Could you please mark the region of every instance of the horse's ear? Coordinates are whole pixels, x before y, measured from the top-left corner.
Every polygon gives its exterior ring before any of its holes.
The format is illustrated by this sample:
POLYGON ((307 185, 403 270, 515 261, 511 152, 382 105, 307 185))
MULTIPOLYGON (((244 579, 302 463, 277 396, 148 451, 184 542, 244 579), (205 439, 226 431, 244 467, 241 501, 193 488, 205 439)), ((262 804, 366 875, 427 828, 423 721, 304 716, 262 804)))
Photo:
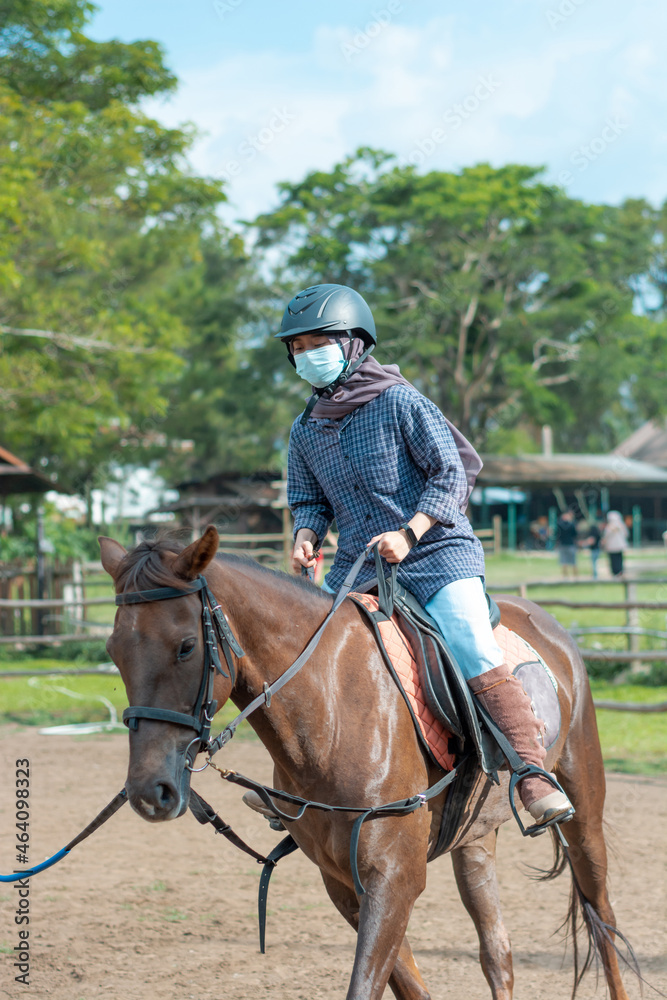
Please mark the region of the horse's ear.
POLYGON ((178 555, 171 568, 174 574, 186 580, 194 580, 199 574, 203 572, 215 556, 219 543, 219 537, 218 532, 214 525, 208 525, 202 536, 186 548, 178 555))
POLYGON ((127 554, 127 550, 118 542, 111 538, 106 536, 98 536, 98 540, 101 552, 101 561, 104 568, 109 575, 115 580, 120 563, 127 554))

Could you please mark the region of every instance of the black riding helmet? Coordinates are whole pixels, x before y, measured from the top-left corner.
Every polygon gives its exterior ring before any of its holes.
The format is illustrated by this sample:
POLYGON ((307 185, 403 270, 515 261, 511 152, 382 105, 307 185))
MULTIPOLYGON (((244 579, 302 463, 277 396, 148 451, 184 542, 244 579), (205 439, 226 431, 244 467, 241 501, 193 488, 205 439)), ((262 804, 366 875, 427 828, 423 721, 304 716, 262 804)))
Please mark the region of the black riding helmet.
MULTIPOLYGON (((280 332, 274 335, 276 339, 280 339, 287 343, 292 338, 300 334, 320 332, 349 332, 361 337, 367 347, 377 345, 376 328, 370 308, 360 294, 350 287, 337 284, 321 284, 309 287, 297 293, 288 304, 282 319, 280 332)), ((294 362, 290 352, 290 359, 294 362)))
POLYGON ((321 395, 330 395, 354 373, 377 345, 376 329, 371 310, 361 295, 350 287, 337 284, 322 284, 309 287, 297 293, 288 304, 282 319, 281 331, 273 336, 286 342, 290 364, 296 365, 288 345, 290 340, 298 335, 318 332, 347 334, 350 341, 356 336, 363 340, 365 349, 361 357, 352 363, 348 361, 340 376, 328 386, 316 389, 302 417, 304 424, 318 399, 321 395))

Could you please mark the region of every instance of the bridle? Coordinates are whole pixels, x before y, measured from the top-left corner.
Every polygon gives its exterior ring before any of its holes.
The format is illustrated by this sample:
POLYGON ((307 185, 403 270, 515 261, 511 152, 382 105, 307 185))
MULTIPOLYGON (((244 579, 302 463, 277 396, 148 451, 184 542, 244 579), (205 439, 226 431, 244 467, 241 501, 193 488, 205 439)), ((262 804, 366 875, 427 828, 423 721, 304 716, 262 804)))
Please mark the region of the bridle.
POLYGON ((212 698, 216 673, 231 680, 232 689, 236 679, 236 675, 232 653, 240 658, 245 655, 215 597, 211 591, 204 576, 199 575, 190 587, 186 589, 167 587, 117 594, 115 598, 116 606, 138 604, 182 597, 199 593, 201 598, 204 647, 204 663, 202 677, 196 701, 191 715, 157 707, 131 706, 124 710, 122 718, 129 729, 136 730, 140 719, 165 721, 193 729, 196 735, 185 750, 185 767, 190 771, 201 770, 192 766, 198 753, 208 748, 211 726, 217 707, 217 701, 212 698), (221 645, 229 673, 223 669, 218 649, 221 645))

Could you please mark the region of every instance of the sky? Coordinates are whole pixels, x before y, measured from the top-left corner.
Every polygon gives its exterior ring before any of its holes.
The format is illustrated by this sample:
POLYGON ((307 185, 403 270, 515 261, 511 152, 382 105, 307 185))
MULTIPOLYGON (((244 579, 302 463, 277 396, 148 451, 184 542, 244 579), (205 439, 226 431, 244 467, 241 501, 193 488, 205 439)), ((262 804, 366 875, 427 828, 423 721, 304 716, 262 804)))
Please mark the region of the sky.
POLYGON ((612 204, 637 195, 658 204, 667 199, 667 61, 664 57, 667 5, 661 0, 480 0, 475 4, 442 0, 339 0, 321 3, 281 0, 103 0, 87 31, 94 39, 156 39, 164 46, 167 63, 181 81, 178 91, 168 98, 147 101, 144 109, 170 127, 192 121, 200 132, 189 158, 197 172, 225 179, 229 202, 223 211, 228 223, 250 218, 279 204, 278 182, 299 180, 311 169, 327 170, 363 144, 395 152, 399 163, 412 163, 422 170, 455 170, 479 162, 545 165, 545 179, 561 184, 571 196, 612 204))

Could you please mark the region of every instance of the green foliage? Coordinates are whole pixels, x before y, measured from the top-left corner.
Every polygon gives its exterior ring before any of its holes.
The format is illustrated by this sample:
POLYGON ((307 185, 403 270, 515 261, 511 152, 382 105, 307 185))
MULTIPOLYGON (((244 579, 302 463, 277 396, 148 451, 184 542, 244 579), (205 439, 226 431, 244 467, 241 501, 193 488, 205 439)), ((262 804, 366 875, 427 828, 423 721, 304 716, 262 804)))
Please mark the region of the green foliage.
MULTIPOLYGON (((96 665, 110 660, 106 650, 105 639, 100 638, 64 643, 59 646, 40 647, 35 645, 19 648, 9 645, 0 647, 0 664, 4 668, 14 664, 32 669, 54 669, 76 665, 96 665)), ((108 630, 112 631, 112 623, 108 630)))
POLYGON ((177 79, 164 67, 162 46, 152 40, 125 44, 119 41, 94 42, 80 32, 86 20, 96 9, 94 4, 80 0, 0 0, 0 15, 2 54, 2 75, 21 96, 30 100, 47 103, 54 101, 81 102, 92 110, 100 110, 114 101, 133 103, 144 96, 173 89, 177 79))
POLYGON ((644 418, 664 413, 667 322, 664 315, 666 207, 656 210, 639 198, 614 206, 584 204, 543 181, 540 168, 517 164, 469 166, 456 173, 399 167, 391 153, 363 147, 328 171, 313 171, 297 182, 280 184, 281 205, 255 221, 253 252, 221 225, 215 211, 225 196, 219 181, 194 175, 185 161, 195 133, 190 126, 168 129, 139 110, 143 97, 172 92, 177 83, 154 40, 93 42, 84 32, 94 6, 86 0, 0 0, 0 404, 3 412, 2 443, 86 497, 109 479, 111 468, 157 461, 171 483, 224 471, 250 472, 281 465, 291 420, 301 410, 308 390, 286 363, 284 347, 272 340, 285 302, 296 289, 317 281, 349 282, 369 297, 380 330, 379 361, 401 363, 404 373, 484 449, 503 453, 538 449, 538 425, 552 423, 558 450, 608 450, 644 418))
MULTIPOLYGON (((97 532, 82 525, 76 520, 60 512, 55 505, 46 501, 39 502, 44 511, 44 536, 54 557, 63 562, 73 559, 90 560, 99 559, 99 545, 97 541, 97 532)), ((23 562, 34 559, 37 545, 37 524, 34 508, 26 512, 22 512, 22 504, 12 504, 13 520, 13 528, 11 532, 0 532, 0 562, 23 562)))
POLYGON ((183 362, 182 372, 173 386, 164 431, 171 436, 194 441, 192 452, 169 452, 161 469, 172 483, 224 471, 250 472, 276 467, 290 422, 303 406, 304 386, 299 386, 287 370, 284 345, 271 339, 276 325, 274 311, 266 305, 268 291, 259 279, 239 237, 225 242, 213 236, 202 243, 202 263, 185 270, 172 288, 172 310, 189 327, 187 342, 178 350, 183 362))
MULTIPOLYGON (((391 154, 362 148, 328 172, 314 171, 298 183, 281 185, 282 206, 257 220, 261 247, 284 249, 281 278, 294 286, 323 281, 350 283, 369 296, 380 330, 379 360, 400 361, 406 375, 439 404, 479 447, 506 450, 506 436, 550 421, 556 428, 559 448, 609 447, 632 420, 649 413, 648 399, 638 386, 633 396, 632 372, 649 369, 665 340, 661 330, 644 317, 631 316, 638 288, 655 263, 657 213, 641 200, 630 201, 620 207, 587 205, 540 181, 541 169, 512 164, 496 169, 484 163, 453 173, 433 171, 421 176, 413 168, 393 166, 391 154), (620 405, 619 386, 627 387, 635 413, 620 405), (649 351, 641 344, 642 362, 634 364, 638 344, 650 330, 649 351)), ((655 410, 660 393, 657 384, 652 397, 655 410)))
POLYGON ((3 3, 0 48, 5 52, 0 84, 0 294, 2 298, 0 337, 0 390, 4 442, 33 464, 39 462, 80 491, 87 491, 113 459, 123 462, 130 432, 141 446, 166 413, 170 388, 183 366, 176 349, 187 341, 187 325, 172 311, 169 287, 176 276, 199 262, 202 232, 221 234, 214 210, 224 197, 219 182, 193 176, 183 158, 194 136, 191 129, 166 129, 134 106, 141 97, 170 90, 175 82, 155 42, 95 43, 80 33, 91 6, 79 0, 53 4, 27 1, 3 3))

